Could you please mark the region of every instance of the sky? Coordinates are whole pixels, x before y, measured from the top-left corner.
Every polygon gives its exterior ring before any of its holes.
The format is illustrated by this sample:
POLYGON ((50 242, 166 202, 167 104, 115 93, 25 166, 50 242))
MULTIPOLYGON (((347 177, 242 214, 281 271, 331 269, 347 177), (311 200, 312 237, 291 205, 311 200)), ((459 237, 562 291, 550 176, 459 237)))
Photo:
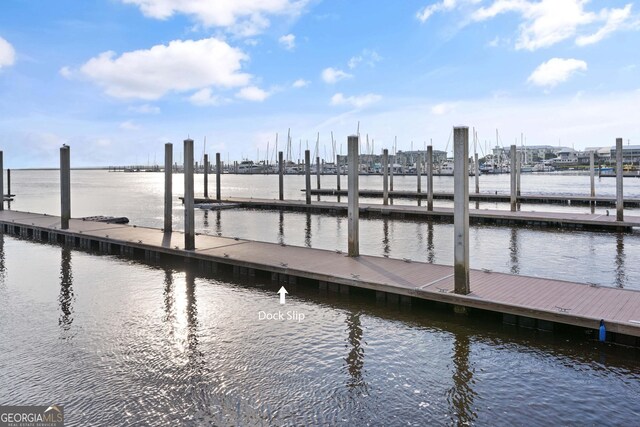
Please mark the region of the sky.
POLYGON ((396 2, 345 0, 4 0, 0 6, 0 148, 4 153, 4 168, 57 167, 61 144, 70 144, 73 167, 163 163, 164 142, 174 143, 174 158, 181 162, 183 139, 194 138, 196 157, 220 152, 223 160, 275 160, 276 136, 279 151, 287 151, 287 134, 291 140, 291 158, 296 160, 305 148, 330 161, 334 149, 346 155, 346 137, 360 131, 362 151, 422 149, 431 142, 435 149, 452 151, 452 126, 466 126, 476 131, 479 155, 498 144, 559 145, 577 148, 613 145, 617 136, 627 143, 640 145, 640 5, 635 1, 535 0, 407 0, 396 2))

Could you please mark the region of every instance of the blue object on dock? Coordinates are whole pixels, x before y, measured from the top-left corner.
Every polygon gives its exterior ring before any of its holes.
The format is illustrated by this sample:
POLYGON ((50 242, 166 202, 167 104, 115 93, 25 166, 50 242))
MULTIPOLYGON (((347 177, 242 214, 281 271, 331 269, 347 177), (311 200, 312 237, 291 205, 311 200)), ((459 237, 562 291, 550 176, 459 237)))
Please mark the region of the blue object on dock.
POLYGON ((606 328, 603 320, 600 321, 599 334, 599 341, 602 342, 606 341, 606 328))

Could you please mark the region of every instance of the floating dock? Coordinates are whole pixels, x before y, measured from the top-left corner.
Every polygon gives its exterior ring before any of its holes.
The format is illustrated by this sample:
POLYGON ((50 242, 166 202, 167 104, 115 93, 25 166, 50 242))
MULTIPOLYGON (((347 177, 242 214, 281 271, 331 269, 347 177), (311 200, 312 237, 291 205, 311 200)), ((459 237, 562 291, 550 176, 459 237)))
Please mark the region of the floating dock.
MULTIPOLYGON (((469 214, 470 222, 476 224, 515 225, 537 227, 554 227, 615 232, 626 231, 632 231, 633 227, 640 227, 640 217, 625 215, 625 221, 617 221, 614 211, 613 215, 555 212, 510 211, 506 210, 470 209, 469 214)), ((308 204, 303 200, 281 200, 246 198, 226 198, 224 202, 237 204, 242 207, 258 209, 279 210, 346 215, 348 208, 347 203, 333 202, 315 202, 308 204)), ((436 207, 431 211, 421 206, 368 204, 360 203, 359 208, 361 216, 407 219, 430 219, 448 222, 453 222, 454 208, 436 207)), ((195 198, 195 203, 204 203, 210 199, 195 198)))
MULTIPOLYGON (((616 207, 616 197, 595 196, 595 197, 576 195, 556 195, 534 194, 521 195, 516 197, 517 203, 544 204, 554 204, 588 206, 593 205, 603 207, 616 207)), ((469 201, 510 203, 510 195, 506 193, 475 193, 469 192, 469 201)), ((389 191, 389 197, 393 198, 419 200, 426 200, 429 195, 425 192, 393 190, 395 191, 389 191)), ((347 190, 327 189, 310 189, 311 195, 330 196, 347 196, 347 190)), ((363 198, 383 198, 383 190, 366 190, 360 189, 359 196, 363 198)), ((453 193, 445 192, 436 192, 432 195, 434 200, 453 200, 453 193)), ((634 198, 624 198, 624 206, 628 208, 633 207, 640 207, 640 199, 634 198)))
POLYGON ((565 281, 515 275, 472 269, 470 276, 470 295, 453 294, 454 267, 371 256, 348 257, 340 252, 290 246, 232 238, 196 235, 196 250, 184 250, 184 234, 180 232, 165 233, 158 229, 71 219, 67 230, 60 230, 61 217, 32 213, 6 210, 0 212, 0 226, 3 233, 30 239, 64 244, 84 249, 133 257, 143 256, 149 263, 178 258, 199 264, 206 271, 212 273, 226 267, 239 274, 254 275, 261 273, 270 274, 271 280, 297 286, 317 286, 322 289, 346 293, 353 287, 372 290, 380 301, 410 303, 414 298, 450 305, 460 311, 477 309, 502 314, 504 322, 551 331, 555 325, 569 325, 596 331, 602 318, 605 322, 609 340, 629 345, 640 345, 640 291, 596 286, 565 281))

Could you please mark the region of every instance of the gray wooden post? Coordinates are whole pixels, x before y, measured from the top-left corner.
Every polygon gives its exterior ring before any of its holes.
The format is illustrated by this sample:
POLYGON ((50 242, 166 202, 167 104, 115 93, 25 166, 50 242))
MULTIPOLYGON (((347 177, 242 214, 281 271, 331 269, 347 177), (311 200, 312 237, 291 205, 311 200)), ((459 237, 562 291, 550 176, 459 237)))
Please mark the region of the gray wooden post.
POLYGON ((219 203, 221 200, 221 184, 222 164, 220 154, 221 153, 216 153, 216 198, 219 203))
POLYGON ((311 179, 310 170, 311 166, 310 161, 310 152, 309 150, 305 150, 305 177, 306 199, 306 204, 311 204, 311 179))
POLYGON ((516 212, 516 180, 517 174, 516 161, 517 163, 516 154, 516 146, 511 144, 510 151, 510 210, 516 212))
POLYGON ((521 161, 522 153, 518 151, 516 154, 516 173, 517 171, 516 178, 516 195, 518 198, 521 194, 521 161))
POLYGON ((320 161, 320 157, 317 157, 316 159, 317 173, 316 172, 317 178, 317 189, 320 190, 321 188, 321 176, 320 161))
POLYGON ((434 194, 433 187, 433 148, 431 144, 427 148, 427 157, 426 161, 427 173, 427 186, 428 190, 427 201, 427 210, 432 212, 433 208, 433 192, 434 194))
POLYGON ((590 154, 590 195, 591 197, 595 197, 595 156, 593 151, 591 151, 590 154))
MULTIPOLYGON (((3 160, 3 151, 0 151, 0 195, 2 198, 2 200, 0 200, 0 211, 4 210, 4 186, 3 179, 4 175, 3 160)), ((9 187, 10 189, 10 181, 8 178, 9 187)), ((10 198, 10 191, 7 192, 10 198)), ((10 176, 9 172, 10 172, 8 169, 8 176, 10 176)))
POLYGON ((7 169, 7 194, 10 198, 12 196, 11 189, 11 169, 7 169))
POLYGON ((284 200, 284 172, 285 168, 283 158, 283 152, 279 150, 278 155, 278 161, 279 169, 278 167, 279 175, 279 200, 284 200))
POLYGON ((208 200, 208 177, 209 161, 208 154, 204 154, 204 181, 203 179, 204 185, 204 198, 208 200))
POLYGON ((479 167, 479 161, 478 154, 476 151, 474 154, 474 165, 475 189, 475 193, 478 194, 479 192, 479 174, 480 176, 479 167))
POLYGON ((337 191, 340 191, 341 189, 341 185, 340 181, 341 176, 340 171, 340 155, 336 155, 337 171, 336 170, 337 180, 337 191))
POLYGON ((60 149, 60 175, 61 197, 61 229, 68 229, 71 216, 71 205, 70 172, 70 147, 64 144, 60 149))
POLYGON ((417 186, 417 193, 421 193, 421 170, 422 164, 421 166, 422 161, 422 157, 418 154, 418 159, 416 163, 417 186))
POLYGON ((389 172, 389 190, 392 191, 393 191, 393 175, 394 177, 393 168, 393 163, 395 163, 393 157, 395 156, 391 156, 391 160, 390 158, 391 164, 391 168, 389 172))
POLYGON ((193 146, 194 142, 191 138, 184 140, 184 163, 183 167, 184 173, 184 206, 185 250, 195 250, 195 234, 194 199, 194 155, 193 146))
POLYGON ((624 221, 623 206, 623 138, 617 138, 616 141, 616 221, 624 221))
POLYGON ((348 254, 351 258, 359 256, 359 188, 358 182, 359 176, 359 158, 358 149, 359 145, 358 136, 348 136, 348 227, 348 254))
POLYGON ((455 127, 454 130, 454 290, 456 294, 461 294, 465 295, 470 293, 469 280, 469 189, 468 166, 468 127, 455 127))
POLYGON ((173 205, 172 194, 172 180, 173 148, 172 143, 165 143, 165 164, 164 173, 165 177, 164 200, 164 232, 172 232, 172 209, 173 205))
POLYGON ((383 205, 388 205, 389 187, 389 163, 388 165, 389 160, 388 149, 384 149, 382 158, 383 168, 383 205))

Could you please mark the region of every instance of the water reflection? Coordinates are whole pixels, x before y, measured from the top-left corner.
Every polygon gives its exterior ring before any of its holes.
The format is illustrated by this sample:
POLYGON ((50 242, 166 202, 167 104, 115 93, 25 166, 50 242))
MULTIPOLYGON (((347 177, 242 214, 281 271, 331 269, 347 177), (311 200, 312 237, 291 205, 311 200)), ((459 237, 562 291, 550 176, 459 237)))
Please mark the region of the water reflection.
POLYGON ((278 234, 278 243, 282 245, 283 245, 285 240, 283 239, 285 238, 284 231, 284 212, 279 210, 278 234))
POLYGON ((624 250, 624 233, 618 233, 616 236, 616 245, 615 268, 615 281, 616 287, 620 288, 624 288, 626 281, 625 264, 625 260, 626 256, 624 250))
POLYGON ((427 225, 427 263, 435 263, 435 258, 434 235, 434 228, 432 222, 428 222, 427 225))
POLYGON ((6 272, 5 260, 4 241, 4 235, 1 231, 0 234, 0 284, 4 286, 5 282, 6 272))
POLYGON ((205 229, 209 227, 209 222, 208 218, 209 214, 209 210, 205 209, 204 211, 203 226, 205 229))
POLYGON ((311 248, 311 213, 306 213, 305 237, 305 246, 311 248))
POLYGON ((452 388, 448 390, 447 395, 448 402, 451 407, 452 416, 457 425, 471 425, 478 416, 473 409, 474 398, 477 394, 472 387, 474 383, 473 378, 473 370, 470 366, 469 360, 470 346, 469 336, 455 333, 453 361, 454 367, 452 388))
POLYGON ((200 366, 203 354, 198 349, 198 336, 197 332, 198 328, 198 311, 195 293, 195 273, 188 268, 185 272, 185 284, 186 306, 187 336, 188 353, 189 361, 200 366))
POLYGON ((511 266, 510 270, 512 274, 519 274, 520 270, 519 265, 519 258, 518 254, 519 250, 518 233, 518 229, 514 228, 511 229, 509 250, 510 252, 510 260, 511 266))
POLYGON ((389 220, 385 218, 383 220, 383 241, 382 239, 383 247, 383 253, 385 256, 389 256, 390 251, 389 238, 389 220))
POLYGON ((217 209, 216 211, 215 226, 215 232, 219 235, 223 234, 222 233, 221 217, 221 213, 220 209, 217 209))
POLYGON ((73 278, 72 269, 71 248, 62 247, 61 252, 60 277, 60 294, 58 299, 61 311, 62 312, 59 318, 59 324, 64 331, 68 331, 73 321, 73 306, 72 304, 75 300, 75 296, 73 290, 73 278))
POLYGON ((346 319, 348 334, 348 344, 350 348, 349 352, 345 360, 350 377, 347 382, 347 388, 357 390, 361 393, 366 392, 366 384, 363 377, 364 355, 364 350, 362 346, 362 339, 363 331, 360 318, 360 312, 350 312, 346 319))

